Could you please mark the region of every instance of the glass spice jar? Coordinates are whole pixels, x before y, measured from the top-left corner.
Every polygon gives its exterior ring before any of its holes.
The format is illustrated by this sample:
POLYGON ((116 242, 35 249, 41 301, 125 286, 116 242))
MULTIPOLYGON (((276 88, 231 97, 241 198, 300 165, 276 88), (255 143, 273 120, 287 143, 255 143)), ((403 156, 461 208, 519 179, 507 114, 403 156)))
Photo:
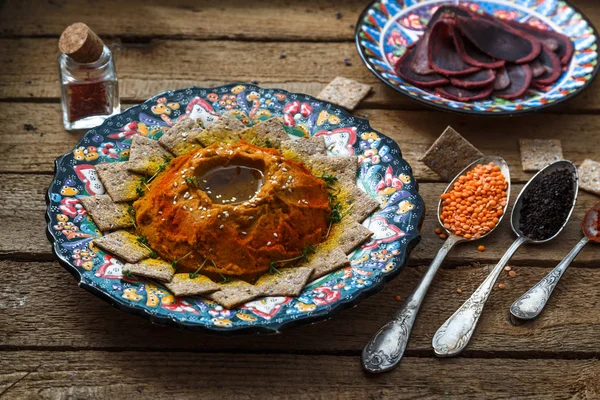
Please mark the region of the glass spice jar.
POLYGON ((118 82, 113 57, 111 51, 93 31, 83 23, 77 23, 70 26, 63 32, 59 41, 59 47, 61 54, 58 58, 58 63, 60 79, 63 123, 66 130, 90 129, 99 125, 108 117, 120 112, 118 88, 118 82))

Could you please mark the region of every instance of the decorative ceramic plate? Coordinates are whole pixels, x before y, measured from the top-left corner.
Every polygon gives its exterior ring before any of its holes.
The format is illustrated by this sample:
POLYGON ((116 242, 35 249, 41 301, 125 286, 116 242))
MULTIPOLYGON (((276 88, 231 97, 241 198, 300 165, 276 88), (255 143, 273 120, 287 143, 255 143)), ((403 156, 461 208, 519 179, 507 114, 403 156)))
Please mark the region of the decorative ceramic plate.
POLYGON ((276 89, 264 89, 248 84, 233 84, 212 89, 192 88, 166 92, 106 120, 101 126, 86 133, 72 152, 56 159, 56 175, 48 190, 47 231, 54 252, 63 266, 75 275, 80 285, 121 309, 148 317, 154 322, 212 331, 276 332, 285 327, 329 318, 336 312, 381 289, 383 284, 402 270, 412 249, 420 238, 418 231, 424 214, 424 206, 411 170, 395 142, 371 128, 367 120, 357 118, 338 107, 303 94, 295 94, 276 89), (142 135, 157 139, 182 116, 193 112, 197 115, 221 114, 229 109, 247 126, 278 116, 290 136, 324 135, 329 155, 357 155, 360 163, 356 184, 381 203, 382 207, 362 223, 375 233, 370 240, 350 255, 351 265, 311 282, 298 297, 264 297, 230 310, 200 297, 175 298, 167 289, 154 282, 122 277, 122 262, 92 245, 91 240, 101 234, 80 203, 78 197, 105 193, 96 173, 94 164, 127 160, 132 136, 142 135))
POLYGON ((445 110, 484 115, 510 115, 529 112, 560 103, 578 94, 590 84, 598 72, 598 54, 597 50, 598 34, 593 26, 579 10, 566 1, 550 0, 471 0, 467 1, 431 0, 376 0, 364 10, 359 19, 356 30, 356 42, 359 54, 366 65, 379 79, 398 91, 420 102, 445 110), (496 17, 534 24, 540 28, 556 31, 568 36, 573 41, 575 50, 571 62, 564 70, 559 80, 546 91, 530 90, 521 98, 514 100, 506 100, 496 97, 478 101, 461 102, 445 98, 425 89, 421 89, 405 81, 396 74, 394 66, 407 47, 419 39, 433 13, 443 4, 451 4, 469 7, 475 11, 483 11, 496 17))

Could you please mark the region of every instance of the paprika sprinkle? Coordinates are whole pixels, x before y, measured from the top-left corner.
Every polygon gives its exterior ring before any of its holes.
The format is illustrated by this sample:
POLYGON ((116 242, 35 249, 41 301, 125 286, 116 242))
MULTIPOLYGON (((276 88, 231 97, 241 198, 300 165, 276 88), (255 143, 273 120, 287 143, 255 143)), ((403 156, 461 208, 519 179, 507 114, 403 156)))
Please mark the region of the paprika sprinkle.
POLYGON ((442 203, 440 218, 445 228, 453 233, 466 239, 477 239, 491 231, 499 222, 507 202, 507 192, 508 184, 499 167, 493 163, 483 165, 479 164, 471 170, 457 179, 452 190, 441 195, 442 203))

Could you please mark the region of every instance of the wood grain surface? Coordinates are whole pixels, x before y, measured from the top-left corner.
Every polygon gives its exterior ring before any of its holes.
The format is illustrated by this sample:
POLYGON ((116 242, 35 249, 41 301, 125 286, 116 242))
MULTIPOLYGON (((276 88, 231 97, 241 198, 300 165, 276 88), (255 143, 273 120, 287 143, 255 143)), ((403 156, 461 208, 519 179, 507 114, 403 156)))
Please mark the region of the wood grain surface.
MULTIPOLYGON (((473 292, 515 238, 506 220, 491 237, 476 243, 485 245, 485 252, 477 252, 474 242, 454 248, 433 282, 411 336, 405 358, 398 369, 382 376, 369 376, 360 370, 359 355, 370 336, 393 315, 400 303, 394 297, 405 298, 415 286, 443 242, 435 235, 437 198, 446 185, 418 159, 447 125, 454 127, 485 153, 503 156, 511 166, 514 199, 531 174, 521 171, 518 138, 560 138, 565 157, 579 165, 586 157, 600 161, 600 80, 567 104, 540 113, 513 118, 477 118, 433 111, 403 97, 376 79, 361 63, 354 44, 354 24, 368 1, 354 0, 336 2, 279 0, 254 2, 238 0, 165 1, 5 0, 0 6, 0 166, 0 399, 57 398, 223 398, 464 399, 512 398, 531 399, 600 399, 600 311, 600 247, 588 245, 562 279, 543 314, 533 322, 516 326, 509 323, 508 306, 559 262, 581 236, 579 220, 599 197, 581 191, 576 210, 564 233, 549 245, 522 247, 509 263, 518 274, 513 279, 504 272, 489 300, 471 343, 459 359, 435 359, 430 339, 442 322, 473 292), (262 85, 315 95, 335 76, 341 75, 373 85, 373 91, 354 114, 369 119, 373 127, 397 141, 412 167, 428 210, 422 229, 422 240, 411 256, 408 268, 381 291, 326 322, 291 329, 279 335, 224 337, 160 326, 120 311, 78 287, 77 282, 55 261, 45 234, 45 194, 52 179, 54 158, 71 151, 83 133, 67 133, 62 129, 56 68, 57 40, 64 27, 78 20, 88 23, 114 51, 124 109, 162 91, 192 86, 213 87, 234 81, 257 82, 262 85)), ((579 0, 574 3, 600 25, 600 8, 595 0, 579 0)))

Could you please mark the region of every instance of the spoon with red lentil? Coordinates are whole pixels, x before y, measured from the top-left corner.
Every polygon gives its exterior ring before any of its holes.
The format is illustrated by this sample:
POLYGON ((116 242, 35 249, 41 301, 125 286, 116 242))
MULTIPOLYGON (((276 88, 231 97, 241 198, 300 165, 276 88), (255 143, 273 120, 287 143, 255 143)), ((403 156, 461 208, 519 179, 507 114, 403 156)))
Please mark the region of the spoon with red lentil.
POLYGON ((508 202, 510 190, 510 174, 508 166, 503 158, 488 156, 476 161, 465 168, 449 185, 441 196, 438 206, 438 219, 440 224, 446 230, 447 238, 413 293, 407 298, 391 320, 376 333, 365 347, 362 354, 362 363, 365 370, 374 373, 385 372, 395 367, 401 360, 420 306, 435 275, 449 251, 459 242, 478 240, 490 234, 503 218, 508 202))
POLYGON ((577 196, 578 187, 577 170, 574 164, 569 161, 563 160, 549 165, 534 175, 521 191, 515 203, 511 216, 511 226, 517 238, 488 276, 465 303, 440 327, 434 336, 432 341, 435 355, 443 357, 455 356, 460 353, 468 344, 487 300, 493 288, 498 277, 506 264, 521 245, 525 243, 545 243, 555 238, 563 229, 570 217, 574 208, 577 196))
POLYGON ((558 265, 539 282, 530 289, 513 303, 510 308, 510 313, 515 317, 522 320, 530 320, 535 318, 541 313, 554 289, 567 268, 571 263, 584 248, 588 242, 600 243, 600 202, 597 202, 592 208, 588 210, 582 222, 582 229, 584 236, 558 265))

